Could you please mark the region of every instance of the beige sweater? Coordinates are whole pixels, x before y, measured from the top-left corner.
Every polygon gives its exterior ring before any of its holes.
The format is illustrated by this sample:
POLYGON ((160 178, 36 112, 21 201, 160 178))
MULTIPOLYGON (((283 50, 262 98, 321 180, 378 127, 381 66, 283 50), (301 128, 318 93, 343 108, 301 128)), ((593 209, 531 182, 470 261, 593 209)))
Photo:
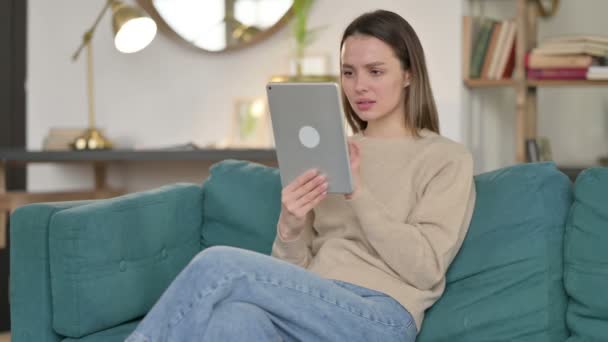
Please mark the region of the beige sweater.
POLYGON ((360 187, 353 199, 347 200, 341 194, 331 194, 310 213, 306 230, 296 240, 282 241, 278 234, 273 246, 272 255, 305 268, 323 277, 345 281, 386 293, 402 304, 413 315, 419 332, 423 319, 425 310, 434 304, 444 291, 446 271, 461 246, 469 225, 475 200, 472 156, 463 146, 428 130, 423 130, 420 138, 370 138, 359 135, 353 137, 361 146, 360 187))

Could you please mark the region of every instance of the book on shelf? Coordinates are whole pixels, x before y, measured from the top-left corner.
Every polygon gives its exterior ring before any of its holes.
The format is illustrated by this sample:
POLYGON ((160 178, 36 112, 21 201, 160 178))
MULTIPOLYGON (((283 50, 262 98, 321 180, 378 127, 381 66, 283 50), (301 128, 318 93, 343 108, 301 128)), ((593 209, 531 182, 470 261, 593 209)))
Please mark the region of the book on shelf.
POLYGON ((593 66, 589 67, 587 75, 587 79, 592 80, 608 80, 608 66, 603 66, 597 65, 599 66, 593 66))
POLYGON ((575 35, 566 35, 550 37, 546 38, 544 41, 548 43, 553 43, 570 42, 574 41, 575 42, 586 42, 603 44, 608 45, 608 36, 596 35, 573 34, 575 35))
POLYGON ((50 151, 65 151, 71 149, 70 144, 79 136, 84 133, 85 129, 83 128, 76 128, 56 127, 52 127, 49 131, 43 141, 43 150, 50 151))
POLYGON ((544 40, 535 48, 531 53, 543 55, 586 55, 600 57, 608 56, 608 36, 592 35, 567 35, 563 36, 552 37, 544 40))
POLYGON ((527 70, 527 77, 531 79, 564 80, 582 80, 587 79, 598 80, 607 79, 604 70, 607 63, 608 47, 608 36, 590 35, 567 35, 565 36, 552 37, 542 41, 539 46, 526 55, 525 63, 527 70))
POLYGON ((514 21, 510 19, 506 20, 499 20, 485 17, 469 16, 463 16, 463 72, 466 77, 472 79, 488 79, 497 80, 511 77, 515 64, 515 49, 516 25, 514 21))
POLYGON ((546 55, 534 53, 526 54, 526 67, 535 69, 554 68, 589 68, 594 62, 594 57, 587 55, 546 55))
POLYGON ((587 78, 588 68, 559 68, 541 69, 529 68, 527 71, 527 76, 529 79, 542 80, 583 80, 587 78))
POLYGON ((532 50, 535 53, 549 55, 557 55, 580 54, 584 54, 601 57, 602 56, 608 55, 608 47, 600 44, 579 42, 574 42, 568 43, 549 44, 538 47, 532 50))

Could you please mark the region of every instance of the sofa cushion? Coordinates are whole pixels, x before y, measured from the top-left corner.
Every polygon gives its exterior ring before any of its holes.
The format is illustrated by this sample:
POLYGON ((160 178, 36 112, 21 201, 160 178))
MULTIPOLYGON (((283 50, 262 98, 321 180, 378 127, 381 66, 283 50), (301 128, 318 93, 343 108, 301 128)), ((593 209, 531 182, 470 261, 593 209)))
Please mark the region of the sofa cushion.
POLYGON ((475 176, 477 196, 475 209, 468 233, 461 249, 448 271, 446 290, 438 302, 428 310, 418 340, 419 342, 444 341, 512 341, 548 342, 564 341, 568 335, 565 324, 566 296, 562 281, 562 244, 565 221, 572 200, 570 180, 551 163, 518 165, 475 176))
POLYGON ((127 337, 135 330, 140 321, 134 321, 132 322, 126 323, 118 326, 79 338, 67 338, 62 340, 62 342, 124 342, 127 337))
POLYGON ((564 250, 565 258, 565 270, 564 275, 565 287, 569 297, 567 316, 567 324, 571 334, 568 342, 604 341, 608 340, 608 168, 595 168, 586 170, 578 176, 574 189, 574 201, 566 229, 564 250))
POLYGON ((53 326, 56 332, 67 337, 77 338, 97 332, 140 317, 147 312, 178 273, 200 250, 200 232, 202 216, 202 188, 195 184, 176 184, 149 191, 136 193, 60 211, 52 217, 49 232, 50 273, 53 314, 53 326))
POLYGON ((270 255, 272 246, 276 233, 276 225, 280 211, 281 191, 280 175, 278 169, 246 161, 226 160, 213 165, 210 170, 210 175, 203 185, 204 200, 202 236, 203 248, 216 245, 227 245, 252 250, 270 255))

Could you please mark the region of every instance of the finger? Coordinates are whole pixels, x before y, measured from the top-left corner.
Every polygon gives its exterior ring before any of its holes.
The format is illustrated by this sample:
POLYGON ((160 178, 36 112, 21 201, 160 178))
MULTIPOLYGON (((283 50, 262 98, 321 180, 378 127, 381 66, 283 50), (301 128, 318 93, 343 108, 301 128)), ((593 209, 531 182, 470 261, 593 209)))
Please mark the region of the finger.
POLYGON ((321 201, 327 197, 327 191, 325 191, 321 193, 316 197, 301 208, 302 212, 307 213, 311 210, 315 208, 321 201))
POLYGON ((299 198, 295 203, 295 207, 297 208, 299 207, 303 207, 313 200, 322 193, 327 191, 328 187, 328 183, 327 182, 323 182, 307 193, 299 198))
POLYGON ((290 192, 299 187, 300 187, 308 182, 316 176, 318 175, 319 171, 315 169, 309 169, 295 179, 289 184, 284 188, 285 191, 290 192))
POLYGON ((294 200, 300 200, 300 199, 316 189, 317 187, 321 185, 327 181, 327 177, 324 175, 319 175, 308 182, 292 192, 289 196, 294 200))

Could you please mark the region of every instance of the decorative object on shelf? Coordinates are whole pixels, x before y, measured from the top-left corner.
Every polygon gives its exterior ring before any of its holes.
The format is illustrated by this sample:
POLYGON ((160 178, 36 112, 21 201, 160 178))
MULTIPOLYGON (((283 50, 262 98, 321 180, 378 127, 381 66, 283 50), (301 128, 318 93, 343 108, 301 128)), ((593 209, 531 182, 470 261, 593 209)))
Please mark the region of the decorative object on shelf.
POLYGON ((115 46, 120 52, 127 53, 133 53, 139 51, 149 45, 156 35, 157 28, 155 22, 144 14, 141 10, 125 4, 121 1, 117 0, 107 0, 105 5, 97 17, 93 25, 83 36, 82 43, 74 54, 71 60, 76 61, 84 48, 86 47, 87 57, 86 65, 87 67, 87 89, 89 113, 89 128, 80 136, 73 141, 71 147, 76 150, 89 150, 108 149, 112 148, 112 143, 102 135, 95 125, 94 94, 92 41, 93 35, 99 23, 108 9, 112 10, 114 37, 115 46))
POLYGON ((553 160, 551 148, 549 139, 545 137, 539 137, 535 138, 526 139, 526 154, 527 162, 538 162, 549 161, 553 160))
POLYGON ((555 15, 559 7, 560 0, 550 0, 551 5, 548 8, 544 3, 548 1, 540 0, 535 0, 536 5, 538 12, 541 17, 550 17, 555 15))
POLYGON ((45 151, 66 151, 71 149, 71 145, 83 132, 82 128, 73 128, 55 127, 51 127, 47 135, 44 139, 42 149, 45 151))
POLYGON ((294 14, 294 19, 292 23, 292 30, 295 46, 294 50, 295 54, 294 58, 295 70, 295 76, 300 77, 304 75, 303 69, 305 61, 305 52, 307 47, 316 39, 318 34, 324 27, 319 27, 311 29, 308 28, 308 19, 311 7, 314 1, 315 0, 294 0, 293 8, 294 14))
POLYGON ((240 98, 235 101, 235 110, 233 115, 231 131, 228 141, 228 146, 233 147, 263 148, 272 147, 272 141, 268 111, 265 98, 240 98))
POLYGON ((271 82, 338 82, 338 77, 330 74, 328 69, 329 61, 329 56, 321 55, 308 54, 306 50, 309 45, 313 43, 325 26, 313 28, 308 28, 308 21, 310 10, 314 0, 294 0, 293 5, 294 18, 292 22, 293 48, 293 54, 289 62, 290 70, 288 75, 276 75, 271 78, 271 82))
POLYGON ((253 45, 267 38, 284 26, 292 16, 291 8, 293 0, 194 0, 136 0, 139 4, 147 10, 158 23, 162 32, 179 41, 197 49, 212 53, 236 50, 253 45))
POLYGON ((309 76, 323 76, 328 75, 329 60, 329 56, 325 55, 303 55, 290 61, 290 70, 289 74, 294 75, 298 77, 309 76))
POLYGON ((537 137, 538 145, 539 145, 540 159, 542 161, 552 161, 553 157, 550 140, 546 137, 537 137))
POLYGON ((539 162, 540 160, 540 155, 539 146, 536 140, 537 139, 526 139, 526 161, 534 163, 535 162, 539 162))

